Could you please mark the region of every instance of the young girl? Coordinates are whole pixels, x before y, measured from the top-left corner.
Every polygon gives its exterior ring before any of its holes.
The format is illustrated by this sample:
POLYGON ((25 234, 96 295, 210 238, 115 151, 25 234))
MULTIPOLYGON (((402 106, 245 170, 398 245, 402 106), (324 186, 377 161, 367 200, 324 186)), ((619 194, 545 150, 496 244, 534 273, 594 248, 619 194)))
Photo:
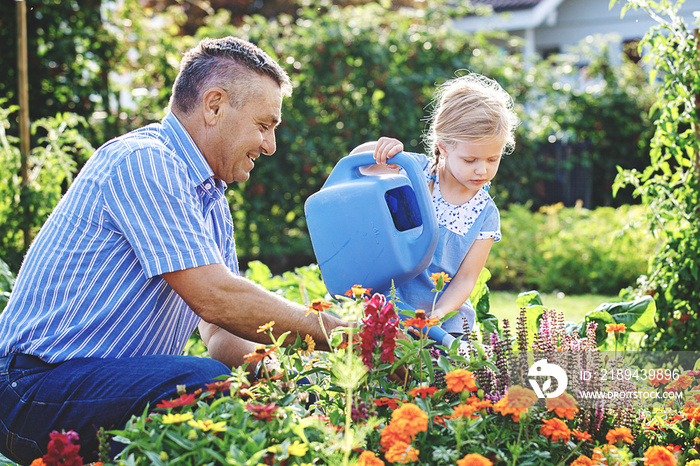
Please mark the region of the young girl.
MULTIPOLYGON (((512 152, 514 145, 514 133, 519 121, 513 110, 513 101, 509 94, 494 80, 473 73, 447 81, 437 89, 434 108, 425 138, 431 157, 420 154, 413 154, 422 164, 431 191, 439 226, 439 241, 431 263, 428 268, 411 281, 397 288, 397 296, 401 302, 415 309, 423 309, 433 317, 441 318, 453 311, 458 311, 457 315, 442 323, 443 330, 455 336, 470 332, 474 325, 476 313, 468 299, 485 264, 493 242, 501 240, 499 211, 488 192, 491 182, 498 170, 502 155, 512 152), (440 294, 433 310, 434 284, 430 277, 441 272, 446 273, 451 279, 440 294)), ((363 144, 354 149, 352 153, 373 151, 377 164, 386 164, 388 160, 403 149, 403 144, 396 139, 383 137, 377 141, 363 144)))

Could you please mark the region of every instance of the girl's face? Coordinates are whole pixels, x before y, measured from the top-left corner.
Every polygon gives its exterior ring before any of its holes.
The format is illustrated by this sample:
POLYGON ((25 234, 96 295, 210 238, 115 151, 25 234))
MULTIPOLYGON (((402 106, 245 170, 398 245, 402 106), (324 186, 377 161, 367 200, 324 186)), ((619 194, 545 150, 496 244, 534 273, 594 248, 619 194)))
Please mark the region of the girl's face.
POLYGON ((487 143, 458 142, 453 145, 447 145, 439 144, 440 152, 445 156, 444 167, 447 177, 457 182, 459 191, 468 192, 472 197, 485 185, 495 177, 500 164, 502 152, 505 144, 500 139, 487 143))

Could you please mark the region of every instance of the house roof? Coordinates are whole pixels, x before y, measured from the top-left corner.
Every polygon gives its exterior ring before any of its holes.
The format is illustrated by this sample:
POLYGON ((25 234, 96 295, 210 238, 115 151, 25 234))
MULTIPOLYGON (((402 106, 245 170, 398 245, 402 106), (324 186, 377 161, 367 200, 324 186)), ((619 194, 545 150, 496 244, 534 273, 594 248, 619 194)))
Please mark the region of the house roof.
POLYGON ((539 4, 542 0, 472 0, 472 3, 478 4, 489 5, 497 12, 509 11, 533 8, 539 4))
POLYGON ((458 29, 469 32, 484 30, 503 30, 507 31, 532 29, 546 24, 553 25, 556 21, 558 7, 566 0, 472 0, 475 4, 490 5, 495 9, 495 14, 486 17, 471 15, 456 20, 455 25, 458 29))

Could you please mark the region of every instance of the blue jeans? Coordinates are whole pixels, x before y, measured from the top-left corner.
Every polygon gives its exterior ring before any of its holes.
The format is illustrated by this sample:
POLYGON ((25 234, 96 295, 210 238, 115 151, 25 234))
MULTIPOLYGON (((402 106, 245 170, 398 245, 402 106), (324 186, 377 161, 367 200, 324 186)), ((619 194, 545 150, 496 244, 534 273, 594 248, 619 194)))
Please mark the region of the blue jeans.
POLYGON ((50 431, 73 430, 80 435, 80 454, 86 462, 96 461, 98 450, 97 432, 101 426, 106 430, 123 428, 132 415, 140 415, 148 404, 154 405, 162 400, 177 398, 177 385, 186 385, 188 392, 200 388, 218 376, 231 374, 230 369, 222 363, 212 359, 186 356, 154 355, 117 359, 76 359, 53 365, 39 363, 38 367, 24 368, 12 356, 0 370, 0 452, 10 459, 21 464, 28 464, 45 454, 50 431))

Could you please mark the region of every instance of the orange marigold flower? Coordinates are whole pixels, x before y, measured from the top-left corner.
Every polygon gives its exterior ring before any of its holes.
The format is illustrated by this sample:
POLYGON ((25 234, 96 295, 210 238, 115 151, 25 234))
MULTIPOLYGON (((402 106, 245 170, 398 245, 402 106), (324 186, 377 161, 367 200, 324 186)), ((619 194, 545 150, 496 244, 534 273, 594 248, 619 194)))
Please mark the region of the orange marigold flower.
POLYGON ((486 408, 490 408, 494 405, 493 404, 490 400, 483 400, 473 395, 470 398, 465 401, 465 403, 473 406, 478 410, 484 409, 486 408))
POLYGON ((666 389, 681 390, 687 390, 691 386, 693 382, 693 378, 685 374, 678 376, 678 378, 667 385, 666 389))
POLYGON ((368 294, 371 292, 371 288, 364 288, 360 285, 353 285, 350 290, 346 291, 345 295, 353 297, 358 298, 362 297, 364 294, 368 294))
POLYGON ((429 387, 423 386, 419 387, 415 387, 409 391, 409 395, 416 397, 420 397, 424 399, 428 397, 432 397, 438 390, 436 387, 428 386, 429 387))
POLYGON ((417 405, 410 403, 406 403, 394 411, 392 414, 391 424, 394 424, 404 432, 411 437, 413 437, 419 432, 427 431, 429 418, 427 414, 420 409, 417 405))
POLYGON ((541 434, 551 439, 552 442, 558 442, 561 438, 566 442, 570 441, 571 431, 564 421, 561 420, 561 419, 555 418, 543 421, 543 425, 540 430, 541 434))
POLYGON ((574 462, 572 462, 570 466, 592 466, 595 464, 592 459, 584 455, 580 455, 574 462))
POLYGON ((395 443, 402 443, 409 444, 412 440, 410 436, 395 423, 391 422, 381 430, 380 437, 380 444, 385 452, 390 449, 395 443))
POLYGON ((537 400, 537 396, 534 391, 523 387, 519 385, 515 385, 508 388, 506 395, 508 396, 510 406, 517 409, 526 409, 531 407, 537 400))
POLYGON ((473 377, 472 372, 464 369, 457 369, 446 374, 445 379, 448 391, 449 390, 456 393, 461 393, 466 389, 470 391, 474 391, 478 390, 473 377))
POLYGON ((457 460, 457 466, 492 466, 493 462, 481 455, 476 453, 471 453, 473 454, 468 454, 460 460, 457 460))
POLYGON ((606 436, 606 439, 610 445, 616 444, 619 442, 626 442, 631 444, 635 442, 630 429, 624 427, 620 427, 609 431, 606 436))
POLYGON ((673 454, 666 448, 663 446, 655 445, 649 447, 644 454, 645 466, 674 466, 677 464, 677 460, 673 454))
POLYGON ((649 383, 654 387, 670 382, 672 379, 672 374, 668 371, 661 370, 657 370, 652 372, 651 376, 649 379, 649 383))
POLYGON ((685 409, 684 408, 683 413, 685 416, 689 421, 693 421, 693 420, 697 423, 695 424, 700 423, 700 409, 696 408, 692 408, 694 409, 685 409))
POLYGON ((606 332, 609 333, 623 333, 626 331, 626 327, 624 323, 614 323, 612 324, 607 324, 606 327, 606 332))
POLYGON ((308 316, 312 312, 319 314, 323 312, 327 309, 333 306, 333 304, 319 299, 315 299, 308 307, 305 315, 308 316))
POLYGON ((514 385, 509 388, 506 394, 503 398, 493 405, 494 411, 499 413, 504 416, 511 415, 514 422, 519 422, 520 416, 527 412, 528 408, 537 400, 537 396, 533 391, 517 385, 514 385), (512 396, 513 401, 510 400, 512 396))
POLYGON ((375 453, 370 451, 363 451, 360 456, 358 460, 358 466, 384 466, 385 463, 380 459, 376 457, 375 453))
POLYGON ((460 404, 455 406, 453 410, 453 414, 447 417, 451 418, 449 419, 467 418, 471 417, 477 410, 475 406, 466 404, 460 404))
POLYGON ((417 448, 412 447, 410 443, 400 442, 396 442, 386 451, 385 456, 388 462, 395 463, 404 464, 417 461, 419 452, 417 448))
POLYGON ((590 441, 592 440, 592 436, 588 433, 584 431, 585 432, 582 432, 574 429, 573 428, 572 433, 579 441, 590 441))
POLYGON ((45 466, 45 464, 43 460, 43 458, 38 458, 34 460, 33 461, 30 465, 31 466, 45 466))
POLYGON ((576 407, 577 403, 576 401, 569 393, 565 393, 555 398, 547 398, 546 403, 546 407, 549 411, 553 411, 559 418, 566 418, 570 420, 574 419, 575 414, 580 410, 576 407))

